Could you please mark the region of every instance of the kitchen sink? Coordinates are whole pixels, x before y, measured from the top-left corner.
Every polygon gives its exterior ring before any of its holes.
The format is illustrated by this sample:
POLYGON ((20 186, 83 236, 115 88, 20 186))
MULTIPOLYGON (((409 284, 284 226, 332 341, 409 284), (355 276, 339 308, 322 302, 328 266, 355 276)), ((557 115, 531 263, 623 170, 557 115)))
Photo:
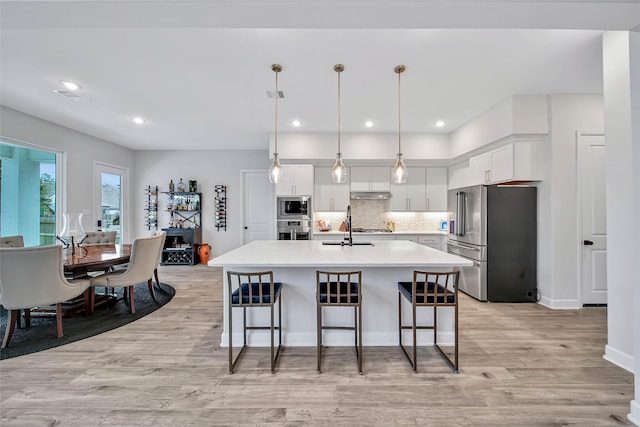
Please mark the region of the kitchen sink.
MULTIPOLYGON (((326 245, 345 246, 350 246, 346 243, 341 241, 322 241, 322 245, 326 245)), ((375 246, 373 242, 363 241, 359 241, 357 242, 353 242, 352 245, 355 246, 367 245, 368 246, 375 246)))

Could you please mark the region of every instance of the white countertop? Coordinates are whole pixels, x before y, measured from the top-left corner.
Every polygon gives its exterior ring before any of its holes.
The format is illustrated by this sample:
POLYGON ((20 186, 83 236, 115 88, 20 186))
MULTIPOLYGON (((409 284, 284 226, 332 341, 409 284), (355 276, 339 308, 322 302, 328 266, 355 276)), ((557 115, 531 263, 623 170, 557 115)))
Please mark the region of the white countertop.
MULTIPOLYGON (((210 260, 207 265, 214 267, 244 266, 261 267, 384 267, 454 267, 473 266, 472 262, 464 258, 409 241, 404 240, 374 241, 374 246, 360 245, 355 246, 323 245, 321 240, 292 241, 280 240, 262 240, 251 242, 227 253, 210 260)), ((361 238, 355 237, 353 241, 366 241, 366 235, 361 238)))
MULTIPOLYGON (((449 233, 445 231, 394 231, 392 232, 352 232, 353 236, 366 235, 424 235, 440 235, 445 236, 449 233)), ((332 231, 323 232, 315 230, 313 233, 314 236, 344 234, 348 234, 348 231, 346 232, 332 230, 332 231)))

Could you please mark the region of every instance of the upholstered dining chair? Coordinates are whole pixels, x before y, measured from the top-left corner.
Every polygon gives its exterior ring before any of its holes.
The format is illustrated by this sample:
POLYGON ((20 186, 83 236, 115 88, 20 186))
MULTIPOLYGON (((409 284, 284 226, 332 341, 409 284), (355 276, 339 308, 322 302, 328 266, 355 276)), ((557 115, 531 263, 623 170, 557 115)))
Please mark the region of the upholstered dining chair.
POLYGON ((82 241, 81 246, 109 245, 112 245, 116 243, 117 231, 86 231, 86 238, 82 241))
MULTIPOLYGON (((162 233, 156 236, 137 238, 133 242, 129 264, 125 270, 112 271, 90 279, 90 283, 91 287, 123 287, 128 295, 131 315, 135 313, 135 305, 133 288, 136 283, 147 282, 149 290, 154 301, 158 303, 153 286, 152 278, 157 265, 157 260, 159 248, 163 246, 165 237, 162 233)), ((95 292, 89 292, 89 312, 93 313, 95 306, 95 292)))
POLYGON ((59 338, 63 336, 62 317, 62 303, 82 295, 89 287, 89 280, 84 279, 69 281, 65 278, 62 255, 63 246, 54 245, 29 247, 0 247, 0 303, 8 312, 8 319, 3 341, 1 347, 4 348, 8 345, 19 318, 20 310, 26 310, 35 307, 56 304, 57 333, 59 338))
POLYGON ((158 275, 158 266, 159 266, 162 259, 162 255, 164 247, 164 243, 166 239, 166 231, 154 231, 151 236, 156 236, 161 235, 163 236, 162 240, 163 244, 159 246, 158 251, 156 263, 156 267, 154 269, 154 275, 158 288, 162 290, 158 275))
POLYGON ((0 248, 9 247, 24 247, 24 243, 23 236, 21 235, 16 235, 14 236, 4 236, 0 237, 0 248))

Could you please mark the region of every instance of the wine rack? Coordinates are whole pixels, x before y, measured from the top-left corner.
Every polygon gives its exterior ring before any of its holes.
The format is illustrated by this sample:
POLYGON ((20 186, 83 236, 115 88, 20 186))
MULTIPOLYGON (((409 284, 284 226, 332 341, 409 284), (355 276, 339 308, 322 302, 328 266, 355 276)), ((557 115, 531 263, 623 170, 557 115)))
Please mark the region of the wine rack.
POLYGON ((225 185, 215 185, 214 187, 215 197, 214 201, 215 209, 215 226, 217 231, 223 230, 226 231, 227 229, 227 191, 225 185))
POLYGON ((145 210, 145 218, 146 226, 148 230, 154 229, 157 230, 158 228, 158 186, 148 186, 145 190, 146 195, 145 210))

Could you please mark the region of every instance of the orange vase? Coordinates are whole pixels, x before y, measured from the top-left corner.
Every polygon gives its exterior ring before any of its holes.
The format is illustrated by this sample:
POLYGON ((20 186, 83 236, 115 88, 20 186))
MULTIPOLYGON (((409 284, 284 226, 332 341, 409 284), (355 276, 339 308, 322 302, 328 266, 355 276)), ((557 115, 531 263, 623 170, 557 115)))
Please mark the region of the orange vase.
POLYGON ((201 244, 198 248, 198 252, 201 264, 207 264, 208 261, 210 256, 211 247, 209 244, 203 243, 205 244, 201 244))

